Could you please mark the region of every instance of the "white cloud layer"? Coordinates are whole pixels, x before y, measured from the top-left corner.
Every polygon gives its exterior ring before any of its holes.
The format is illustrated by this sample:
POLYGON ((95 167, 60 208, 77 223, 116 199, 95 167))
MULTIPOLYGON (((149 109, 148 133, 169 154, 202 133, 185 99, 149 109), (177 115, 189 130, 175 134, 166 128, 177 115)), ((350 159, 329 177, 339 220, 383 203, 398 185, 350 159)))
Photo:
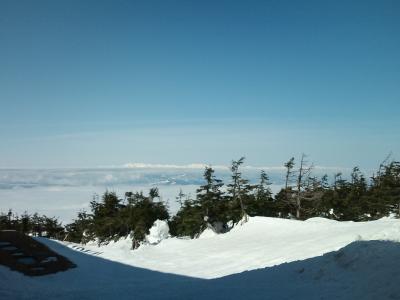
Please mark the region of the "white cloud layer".
MULTIPOLYGON (((132 163, 128 163, 118 167, 106 167, 91 169, 0 169, 0 189, 30 188, 37 187, 78 186, 98 186, 102 187, 123 185, 127 186, 132 185, 198 185, 203 183, 203 170, 208 165, 199 163, 183 165, 162 164, 132 163)), ((247 165, 242 167, 243 175, 253 182, 258 181, 260 171, 265 170, 270 177, 272 183, 281 184, 283 180, 285 171, 284 167, 268 167, 251 166, 247 165)), ((344 168, 332 167, 314 166, 314 172, 317 176, 327 173, 331 175, 342 170, 344 174, 348 174, 349 169, 344 168)), ((212 166, 216 171, 216 176, 228 183, 230 179, 230 167, 223 165, 212 166)))
MULTIPOLYGON (((101 194, 107 189, 116 192, 121 197, 128 191, 142 191, 147 192, 151 186, 158 186, 164 200, 169 200, 169 206, 172 213, 176 212, 179 207, 175 198, 181 188, 184 193, 194 195, 199 185, 203 183, 203 172, 205 164, 174 165, 134 163, 118 167, 107 167, 92 169, 0 169, 0 211, 6 212, 9 208, 21 214, 27 209, 29 213, 36 212, 58 217, 66 223, 74 218, 79 210, 88 209, 94 193, 101 194)), ((283 167, 267 167, 243 166, 243 176, 254 182, 258 181, 260 170, 264 169, 270 176, 273 192, 278 192, 283 182, 284 172, 283 167)), ((213 166, 216 171, 216 176, 226 183, 230 181, 230 171, 228 166, 213 166)), ((326 172, 330 174, 337 172, 338 168, 315 167, 315 174, 322 174, 326 172)))

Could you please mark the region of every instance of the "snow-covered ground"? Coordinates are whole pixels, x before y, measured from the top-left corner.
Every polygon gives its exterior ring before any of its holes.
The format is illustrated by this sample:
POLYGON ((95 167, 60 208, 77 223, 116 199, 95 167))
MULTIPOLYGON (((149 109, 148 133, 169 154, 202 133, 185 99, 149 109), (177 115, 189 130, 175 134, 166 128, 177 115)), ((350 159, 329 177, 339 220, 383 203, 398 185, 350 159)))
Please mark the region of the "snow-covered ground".
MULTIPOLYGON (((46 244, 78 265, 76 269, 43 277, 30 278, 0 267, 0 299, 109 299, 117 297, 123 299, 319 299, 400 299, 400 242, 400 220, 385 218, 377 221, 360 223, 348 222, 339 222, 318 218, 301 221, 255 217, 247 223, 223 235, 207 235, 195 240, 168 238, 155 245, 145 245, 134 251, 130 250, 130 240, 123 240, 104 246, 70 244, 42 239, 46 244)), ((157 227, 163 232, 161 224, 157 227)))
POLYGON ((157 271, 207 279, 215 278, 245 271, 268 267, 288 262, 319 256, 325 253, 337 250, 354 241, 361 240, 400 240, 400 220, 386 218, 371 222, 339 222, 321 218, 313 218, 306 221, 300 221, 274 218, 254 217, 242 226, 238 225, 228 233, 213 236, 209 234, 198 239, 187 240, 187 239, 172 238, 164 240, 158 245, 144 245, 134 251, 130 250, 132 245, 129 239, 112 242, 105 246, 98 247, 94 244, 84 245, 85 249, 98 252, 102 252, 101 257, 122 263, 157 271))

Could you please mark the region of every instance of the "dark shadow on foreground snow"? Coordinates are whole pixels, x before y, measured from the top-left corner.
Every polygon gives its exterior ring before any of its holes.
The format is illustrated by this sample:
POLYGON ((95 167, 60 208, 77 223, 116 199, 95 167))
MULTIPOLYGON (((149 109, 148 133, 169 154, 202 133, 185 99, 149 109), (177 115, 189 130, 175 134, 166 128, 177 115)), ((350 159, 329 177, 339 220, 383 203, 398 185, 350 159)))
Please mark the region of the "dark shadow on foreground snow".
POLYGON ((30 278, 14 272, 5 273, 5 269, 0 269, 0 299, 111 299, 115 300, 130 299, 400 299, 400 243, 377 241, 355 242, 338 251, 310 259, 284 264, 274 267, 240 273, 213 280, 205 280, 158 272, 126 265, 75 251, 53 241, 46 241, 54 250, 72 260, 78 267, 69 271, 46 276, 41 278, 30 278))
POLYGON ((274 267, 245 272, 228 276, 211 281, 207 290, 216 295, 215 299, 222 299, 226 296, 238 299, 400 299, 400 243, 385 241, 360 241, 352 243, 338 251, 328 253, 322 256, 300 261, 282 264, 274 267), (226 288, 229 292, 225 293, 226 288))

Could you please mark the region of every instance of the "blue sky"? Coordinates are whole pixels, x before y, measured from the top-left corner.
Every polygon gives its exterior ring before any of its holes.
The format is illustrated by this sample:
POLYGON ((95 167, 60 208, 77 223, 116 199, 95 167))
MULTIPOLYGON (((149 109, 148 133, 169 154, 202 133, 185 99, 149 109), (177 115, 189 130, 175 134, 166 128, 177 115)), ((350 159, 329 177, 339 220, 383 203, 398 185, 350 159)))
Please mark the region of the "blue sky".
POLYGON ((366 168, 375 167, 391 150, 395 158, 400 159, 400 119, 400 1, 388 1, 15 1, 1 0, 0 5, 0 168, 95 167, 133 162, 185 164, 196 162, 226 165, 232 159, 245 155, 251 165, 280 165, 289 158, 305 152, 318 165, 347 167, 357 165, 366 168))

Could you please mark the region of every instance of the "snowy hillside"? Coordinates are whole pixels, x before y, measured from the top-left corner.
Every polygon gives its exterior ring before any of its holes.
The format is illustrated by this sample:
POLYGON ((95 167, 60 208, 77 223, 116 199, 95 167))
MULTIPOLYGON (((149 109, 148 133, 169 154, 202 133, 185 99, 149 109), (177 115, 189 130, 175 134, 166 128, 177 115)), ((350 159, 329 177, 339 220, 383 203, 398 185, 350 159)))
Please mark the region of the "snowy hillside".
POLYGON ((141 246, 138 250, 130 251, 130 241, 124 240, 104 246, 69 244, 41 239, 46 244, 78 265, 76 269, 43 277, 29 278, 0 266, 0 299, 109 299, 117 297, 123 299, 318 299, 400 299, 400 243, 400 220, 385 218, 377 221, 360 223, 348 222, 339 222, 318 218, 302 221, 255 217, 245 224, 224 235, 208 235, 196 240, 169 238, 156 245, 141 246))
POLYGON ((283 263, 306 259, 339 249, 354 241, 363 240, 387 240, 400 241, 400 220, 385 218, 377 221, 367 222, 339 222, 321 218, 313 218, 306 221, 301 221, 262 217, 254 217, 242 226, 237 226, 228 233, 219 235, 208 235, 197 239, 189 240, 174 238, 163 240, 159 245, 144 245, 134 251, 130 250, 132 242, 128 239, 112 242, 107 246, 85 245, 84 248, 96 252, 101 252, 100 256, 104 258, 130 265, 158 271, 208 279, 215 278, 245 271, 278 265, 283 263))

